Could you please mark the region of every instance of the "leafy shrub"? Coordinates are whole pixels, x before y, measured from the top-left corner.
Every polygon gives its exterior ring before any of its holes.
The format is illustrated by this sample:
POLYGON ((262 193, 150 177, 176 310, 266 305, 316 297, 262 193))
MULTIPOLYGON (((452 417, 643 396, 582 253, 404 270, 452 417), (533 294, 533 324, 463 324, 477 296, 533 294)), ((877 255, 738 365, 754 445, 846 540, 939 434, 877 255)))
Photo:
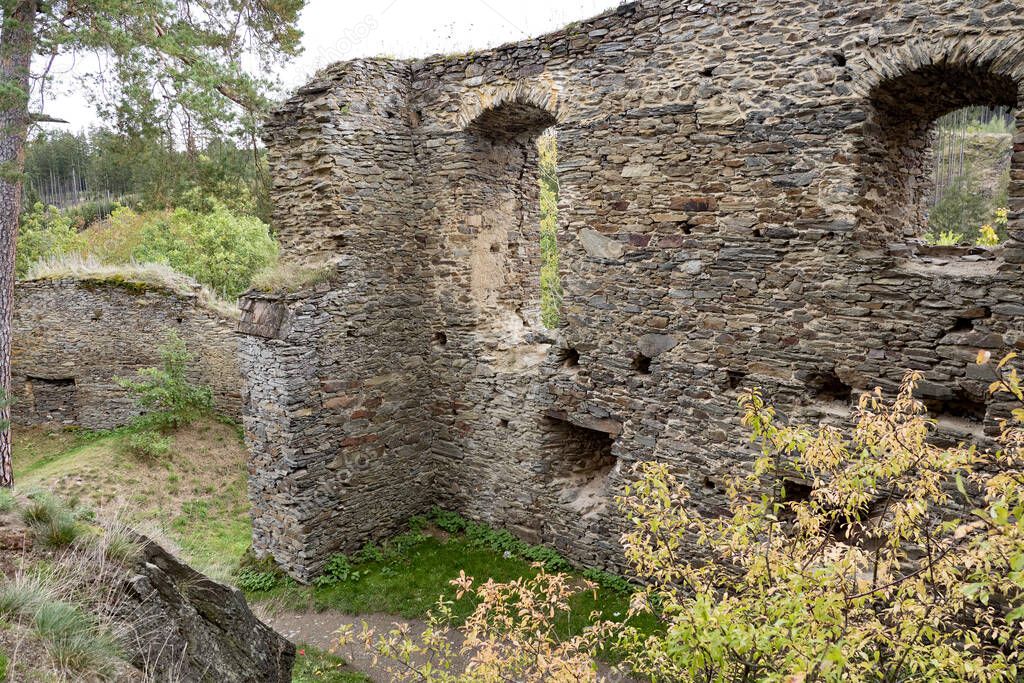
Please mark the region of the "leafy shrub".
POLYGON ((149 221, 154 220, 153 214, 142 214, 126 207, 116 207, 107 218, 93 224, 81 233, 83 256, 91 256, 103 264, 118 265, 129 263, 142 243, 142 228, 149 221))
POLYGON ((986 224, 981 227, 979 231, 979 236, 976 243, 978 246, 989 247, 994 247, 999 245, 1002 240, 994 228, 990 225, 986 224))
POLYGON ((974 243, 978 236, 980 226, 989 219, 990 208, 989 202, 984 195, 972 170, 968 167, 963 174, 956 177, 946 189, 941 198, 931 210, 929 214, 930 234, 936 235, 961 233, 968 243, 974 243))
POLYGON ((201 214, 185 209, 179 209, 143 226, 140 245, 133 254, 137 261, 164 263, 194 278, 226 296, 236 296, 248 289, 255 275, 269 266, 276 260, 278 248, 266 224, 253 217, 235 215, 218 202, 211 213, 201 214))
POLYGON ((947 231, 939 234, 929 233, 924 236, 925 242, 931 245, 938 246, 957 246, 965 243, 965 235, 962 233, 947 231))
POLYGON ((379 562, 385 561, 387 557, 386 553, 378 546, 372 543, 366 545, 358 551, 354 557, 355 563, 360 564, 379 562))
POLYGON ((268 592, 276 588, 280 581, 280 575, 274 572, 262 571, 246 568, 238 571, 235 581, 237 587, 243 591, 249 593, 268 592))
POLYGON ((369 683, 370 679, 360 673, 350 669, 344 660, 330 653, 302 643, 297 643, 298 653, 292 675, 292 683, 369 683))
POLYGON ((147 429, 141 429, 128 435, 124 443, 129 453, 141 459, 151 461, 163 460, 170 452, 172 443, 171 437, 162 435, 158 432, 147 429))
POLYGON ((457 513, 451 512, 436 506, 431 510, 430 517, 431 521, 439 528, 449 533, 455 534, 464 532, 468 523, 467 520, 457 513))
POLYGON ((635 587, 628 580, 620 576, 596 569, 588 568, 582 572, 584 578, 603 588, 622 594, 628 594, 632 592, 635 587))
POLYGON ((104 198, 91 201, 84 202, 64 211, 64 215, 78 228, 82 229, 108 217, 121 205, 113 199, 104 198))
POLYGON ((53 206, 47 207, 37 203, 31 211, 22 215, 19 224, 16 251, 16 272, 19 277, 24 277, 35 263, 44 259, 58 258, 77 251, 80 246, 78 231, 74 223, 53 206))
POLYGON ((140 431, 169 429, 184 426, 209 413, 212 409, 212 393, 208 388, 194 386, 186 378, 186 369, 192 358, 184 342, 176 332, 170 332, 167 342, 160 347, 162 368, 146 368, 139 371, 135 379, 118 378, 117 383, 134 395, 137 403, 145 413, 135 422, 140 431))
MULTIPOLYGON (((908 372, 896 396, 888 400, 879 388, 860 397, 850 427, 783 425, 756 389, 741 397, 742 421, 761 450, 748 473, 725 482, 726 512, 713 518, 692 513, 690 487, 661 462, 641 463, 618 503, 630 525, 621 539, 625 555, 644 587, 634 593, 625 624, 595 618, 583 635, 565 640, 554 627, 563 617, 573 588, 569 576, 540 573, 534 579, 479 584, 464 574, 454 581, 458 598, 473 590, 481 602, 462 630, 472 671, 495 680, 596 680, 595 655, 611 644, 634 675, 645 680, 715 683, 769 681, 784 683, 1018 681, 1024 644, 1024 387, 1010 356, 993 367, 987 352, 978 356, 993 378, 990 390, 1018 406, 1002 430, 1000 450, 983 451, 969 445, 939 446, 932 438, 935 427, 915 393, 921 375, 908 372), (652 635, 630 622, 645 612, 658 616, 664 627, 652 635), (796 479, 812 490, 798 499, 786 493, 796 479)), ((451 681, 442 663, 453 645, 439 633, 454 623, 451 603, 440 602, 432 629, 417 639, 397 630, 376 639, 377 653, 398 663, 395 680, 451 681), (416 666, 413 655, 432 665, 416 666)), ((340 631, 340 642, 352 640, 352 630, 340 631)))
POLYGON ((323 572, 314 582, 317 587, 324 588, 351 581, 356 581, 360 578, 361 574, 354 566, 347 556, 340 554, 335 554, 328 561, 324 568, 323 572))
POLYGON ((7 679, 9 666, 9 660, 7 656, 0 652, 0 681, 3 681, 7 679))
POLYGON ((329 281, 336 271, 336 266, 330 263, 318 264, 311 264, 279 263, 258 273, 253 279, 251 285, 256 290, 268 292, 296 292, 329 281))

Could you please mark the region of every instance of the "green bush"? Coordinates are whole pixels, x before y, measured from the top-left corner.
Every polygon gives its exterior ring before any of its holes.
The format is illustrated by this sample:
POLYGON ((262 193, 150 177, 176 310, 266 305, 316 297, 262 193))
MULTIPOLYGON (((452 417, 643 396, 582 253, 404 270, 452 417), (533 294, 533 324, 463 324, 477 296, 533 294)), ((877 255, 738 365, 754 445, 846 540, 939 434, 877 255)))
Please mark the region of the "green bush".
POLYGON ((549 330, 559 326, 562 291, 558 264, 557 231, 559 188, 557 176, 557 139, 553 136, 542 136, 538 142, 540 162, 540 201, 541 223, 540 228, 541 238, 541 298, 542 322, 549 330))
POLYGON ((135 379, 118 378, 117 383, 134 395, 138 405, 145 413, 136 420, 135 426, 142 432, 177 428, 186 425, 207 414, 212 410, 212 393, 208 388, 194 386, 186 378, 186 369, 192 358, 184 342, 176 332, 171 332, 166 343, 159 348, 163 366, 159 368, 146 368, 139 371, 135 379))
POLYGON ((467 520, 457 513, 451 512, 435 506, 431 511, 430 516, 432 522, 439 528, 446 532, 455 534, 464 532, 468 523, 467 520))
POLYGON ((350 669, 344 660, 334 655, 311 646, 298 643, 298 654, 292 674, 292 683, 368 683, 372 680, 361 673, 350 669))
POLYGON ((119 202, 112 199, 100 199, 82 203, 63 212, 66 218, 79 228, 83 229, 101 220, 108 218, 120 206, 119 202))
POLYGON ((22 215, 19 224, 15 260, 16 274, 22 278, 36 262, 45 259, 59 258, 74 252, 80 247, 79 233, 74 222, 54 207, 46 207, 38 203, 33 206, 31 211, 22 215))
POLYGON ((254 593, 267 592, 273 590, 280 582, 280 575, 274 572, 261 571, 254 569, 247 568, 241 570, 237 573, 235 582, 237 587, 241 590, 248 593, 254 593))
POLYGON ((9 661, 6 655, 0 652, 0 681, 5 681, 8 675, 9 661))
POLYGON ((968 167, 963 174, 956 177, 945 191, 941 198, 929 213, 929 226, 931 235, 950 235, 961 234, 967 243, 973 244, 978 240, 980 227, 990 220, 992 211, 989 200, 985 197, 972 170, 968 167))
POLYGON ((252 288, 260 291, 271 292, 296 292, 329 281, 336 272, 336 266, 330 263, 310 264, 277 263, 272 267, 262 271, 255 276, 250 284, 252 288))
POLYGON ((620 576, 596 569, 589 568, 582 571, 583 577, 606 589, 622 594, 631 594, 635 587, 626 579, 620 576))
POLYGON ((959 246, 965 244, 965 237, 963 233, 942 232, 941 234, 928 233, 924 236, 925 242, 930 245, 937 246, 959 246))
POLYGON ((164 263, 230 297, 236 296, 248 289, 255 275, 270 266, 277 258, 278 248, 266 225, 256 218, 236 215, 219 203, 215 202, 211 213, 203 214, 186 209, 179 209, 143 226, 140 244, 133 255, 137 261, 164 263))
POLYGON ((351 581, 356 581, 360 578, 361 574, 354 566, 347 556, 340 554, 335 554, 328 560, 323 572, 314 582, 317 587, 323 588, 351 581))
POLYGON ((172 442, 171 438, 162 435, 158 432, 147 429, 143 429, 130 434, 125 441, 125 446, 129 453, 143 460, 152 461, 162 460, 170 453, 172 442))

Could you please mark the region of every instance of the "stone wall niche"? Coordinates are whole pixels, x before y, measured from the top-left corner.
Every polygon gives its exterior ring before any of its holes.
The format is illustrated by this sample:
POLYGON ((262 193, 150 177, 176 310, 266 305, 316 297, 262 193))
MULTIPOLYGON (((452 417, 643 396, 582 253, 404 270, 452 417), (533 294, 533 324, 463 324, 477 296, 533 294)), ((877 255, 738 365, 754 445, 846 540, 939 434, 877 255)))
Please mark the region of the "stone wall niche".
POLYGON ((545 440, 543 445, 544 465, 544 479, 561 506, 575 512, 583 519, 595 517, 607 508, 610 501, 609 479, 617 464, 617 460, 613 453, 614 438, 608 433, 582 427, 563 420, 547 417, 544 420, 545 440))
POLYGON ((77 424, 77 415, 76 394, 77 386, 74 378, 48 378, 27 376, 25 380, 25 390, 30 402, 30 412, 36 420, 44 422, 56 422, 66 424, 77 424))
MULTIPOLYGON (((897 242, 920 237, 927 231, 928 203, 933 194, 932 137, 936 120, 948 113, 970 106, 1001 107, 1017 107, 1018 87, 1014 79, 977 64, 936 63, 924 66, 882 81, 872 90, 865 124, 862 154, 863 196, 860 221, 863 241, 877 243, 897 242)), ((1016 155, 1014 169, 1019 174, 1021 159, 1016 155)), ((1011 181, 1011 198, 1017 196, 1011 181)))

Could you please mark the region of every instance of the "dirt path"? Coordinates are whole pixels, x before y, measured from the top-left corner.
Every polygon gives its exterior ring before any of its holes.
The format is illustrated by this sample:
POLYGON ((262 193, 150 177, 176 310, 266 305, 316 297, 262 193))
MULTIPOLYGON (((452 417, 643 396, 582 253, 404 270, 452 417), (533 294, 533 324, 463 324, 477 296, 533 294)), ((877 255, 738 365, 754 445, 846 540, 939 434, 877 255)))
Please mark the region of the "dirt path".
MULTIPOLYGON (((377 633, 386 633, 400 623, 409 625, 411 638, 417 639, 427 627, 427 623, 419 620, 406 620, 390 615, 377 614, 354 616, 334 611, 316 612, 286 612, 264 616, 265 621, 277 631, 293 642, 307 644, 326 651, 336 645, 335 631, 344 625, 352 625, 359 633, 364 622, 377 633)), ((393 678, 382 663, 374 664, 373 653, 355 643, 335 653, 344 658, 352 668, 365 674, 377 683, 389 683, 393 678)), ((455 661, 462 669, 468 664, 468 660, 459 658, 455 661)), ((453 640, 458 638, 458 633, 452 633, 453 640)))
MULTIPOLYGON (((423 633, 427 626, 426 622, 414 619, 410 620, 381 614, 354 616, 334 611, 317 612, 300 612, 284 611, 262 616, 263 620, 293 642, 307 644, 323 650, 330 650, 335 644, 334 632, 343 625, 351 624, 359 632, 364 622, 378 633, 385 633, 400 623, 407 625, 414 640, 423 633)), ((374 664, 372 653, 354 644, 337 653, 345 659, 352 668, 365 674, 378 683, 390 683, 393 678, 381 663, 374 664)), ((610 667, 602 663, 599 667, 598 680, 602 683, 636 683, 637 680, 612 671, 610 667)), ((467 658, 456 656, 455 663, 461 671, 469 663, 467 658)), ((451 636, 458 654, 461 638, 457 632, 452 632, 451 636)))

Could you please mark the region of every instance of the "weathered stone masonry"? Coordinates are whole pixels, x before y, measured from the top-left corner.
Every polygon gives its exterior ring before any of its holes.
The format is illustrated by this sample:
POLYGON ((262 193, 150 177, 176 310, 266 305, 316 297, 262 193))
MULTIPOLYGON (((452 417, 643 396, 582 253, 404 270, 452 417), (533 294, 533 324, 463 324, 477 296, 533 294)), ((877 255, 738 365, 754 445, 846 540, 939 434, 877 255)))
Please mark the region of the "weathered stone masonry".
POLYGON ((805 419, 840 417, 861 389, 893 387, 908 367, 925 373, 921 390, 946 432, 985 439, 1006 407, 986 401, 986 380, 970 362, 978 350, 1024 347, 1024 2, 1010 1, 779 0, 770 2, 640 1, 548 36, 476 54, 408 62, 368 60, 332 66, 282 106, 267 128, 277 228, 292 261, 335 260, 337 283, 299 294, 251 296, 244 304, 242 370, 247 379, 246 424, 253 449, 251 491, 255 509, 255 546, 302 579, 314 575, 330 555, 394 532, 408 516, 437 503, 551 545, 585 564, 615 566, 620 520, 611 501, 639 459, 666 460, 690 483, 698 510, 713 515, 721 508, 720 478, 750 460, 734 404, 739 390, 758 384, 789 414, 805 419), (1012 240, 996 250, 934 250, 919 246, 929 186, 928 134, 936 117, 967 104, 1012 105, 1018 113, 1010 191, 1012 240), (539 326, 536 136, 552 125, 558 130, 564 326, 553 336, 539 326))
POLYGON ((140 413, 131 396, 115 383, 117 377, 131 377, 138 369, 160 365, 159 348, 172 330, 178 332, 196 359, 189 373, 192 381, 211 387, 217 410, 226 415, 240 416, 242 383, 237 356, 238 340, 235 320, 205 306, 195 294, 182 294, 162 287, 98 279, 74 279, 19 281, 15 289, 12 362, 13 419, 24 424, 55 422, 97 429, 119 427, 140 413))

